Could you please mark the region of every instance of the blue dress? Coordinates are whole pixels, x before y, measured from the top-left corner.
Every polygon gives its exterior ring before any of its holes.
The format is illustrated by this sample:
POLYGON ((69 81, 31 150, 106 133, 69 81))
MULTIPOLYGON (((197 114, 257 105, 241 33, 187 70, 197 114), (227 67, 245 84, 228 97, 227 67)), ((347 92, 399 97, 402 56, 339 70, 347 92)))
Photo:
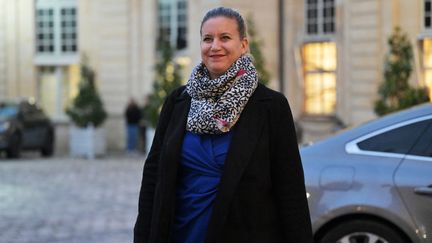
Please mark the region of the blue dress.
POLYGON ((231 130, 230 132, 219 135, 195 134, 190 132, 186 132, 183 143, 181 155, 180 176, 179 182, 176 193, 176 209, 175 220, 172 235, 172 243, 203 243, 205 239, 206 234, 214 200, 215 199, 224 164, 233 133, 231 130))

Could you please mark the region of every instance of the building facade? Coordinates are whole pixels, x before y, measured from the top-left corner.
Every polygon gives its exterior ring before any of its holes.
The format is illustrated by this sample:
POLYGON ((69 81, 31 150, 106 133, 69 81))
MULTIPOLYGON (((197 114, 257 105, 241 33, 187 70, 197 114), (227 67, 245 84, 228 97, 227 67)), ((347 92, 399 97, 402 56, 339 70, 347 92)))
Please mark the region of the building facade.
POLYGON ((78 92, 79 76, 79 66, 84 55, 88 58, 90 65, 96 73, 96 83, 110 118, 104 125, 108 142, 108 149, 119 150, 124 149, 124 122, 123 113, 128 100, 133 97, 140 102, 151 89, 155 56, 156 6, 155 1, 133 0, 110 1, 100 0, 0 0, 0 98, 25 97, 34 97, 56 124, 56 152, 66 153, 68 149, 68 135, 70 122, 65 114, 64 109, 78 92))
POLYGON ((432 87, 432 0, 273 0, 269 1, 243 0, 239 1, 215 0, 0 0, 0 98, 21 97, 34 97, 53 119, 57 128, 57 151, 66 152, 68 147, 68 127, 70 123, 64 112, 64 108, 76 94, 79 81, 79 65, 84 55, 88 57, 91 67, 95 70, 97 85, 110 118, 104 125, 107 131, 108 149, 121 150, 124 146, 124 126, 123 112, 129 98, 133 97, 140 101, 151 91, 157 54, 156 45, 163 38, 176 48, 176 60, 184 66, 185 81, 191 68, 200 61, 199 34, 200 22, 207 9, 219 6, 233 7, 253 20, 261 40, 267 68, 271 75, 270 87, 282 91, 289 99, 295 119, 303 126, 305 142, 325 137, 342 127, 355 125, 374 118, 373 106, 379 85, 383 78, 384 58, 388 49, 387 39, 397 25, 408 34, 414 49, 414 69, 410 81, 412 85, 432 87))

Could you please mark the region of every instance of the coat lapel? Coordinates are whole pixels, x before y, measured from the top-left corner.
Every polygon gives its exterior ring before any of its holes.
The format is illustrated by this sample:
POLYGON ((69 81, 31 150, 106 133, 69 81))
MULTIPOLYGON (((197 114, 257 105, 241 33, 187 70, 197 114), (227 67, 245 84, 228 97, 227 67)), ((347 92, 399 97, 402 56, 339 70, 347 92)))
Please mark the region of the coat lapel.
POLYGON ((173 223, 175 206, 175 195, 178 170, 185 129, 190 105, 190 97, 184 93, 177 98, 171 116, 171 118, 165 134, 165 143, 161 158, 161 169, 159 170, 163 179, 161 182, 160 220, 159 231, 156 238, 159 239, 165 239, 159 242, 168 242, 168 238, 170 234, 170 226, 173 223))
POLYGON ((238 184, 246 167, 251 159, 254 149, 253 149, 259 140, 263 126, 263 111, 264 107, 260 101, 261 96, 258 91, 254 96, 252 96, 242 113, 240 118, 234 129, 234 134, 231 142, 231 146, 228 152, 224 167, 223 174, 219 186, 218 193, 215 200, 212 213, 209 224, 207 235, 207 242, 218 242, 219 237, 228 213, 229 207, 238 184))
POLYGON ((181 149, 185 132, 187 117, 189 110, 190 104, 190 100, 189 96, 185 95, 180 95, 177 99, 171 116, 171 120, 167 129, 165 137, 164 156, 161 160, 162 164, 163 162, 161 173, 167 173, 166 177, 167 181, 166 182, 168 186, 167 188, 168 192, 175 191, 176 182, 177 178, 177 170, 180 159, 181 153, 181 149))

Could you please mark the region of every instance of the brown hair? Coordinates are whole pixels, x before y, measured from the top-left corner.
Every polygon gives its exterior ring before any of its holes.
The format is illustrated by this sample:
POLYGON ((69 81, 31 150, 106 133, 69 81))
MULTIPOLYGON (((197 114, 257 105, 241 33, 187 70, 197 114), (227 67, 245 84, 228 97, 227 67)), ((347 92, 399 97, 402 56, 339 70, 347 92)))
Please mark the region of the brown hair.
POLYGON ((236 11, 230 8, 223 7, 219 7, 210 10, 206 13, 201 23, 200 30, 200 35, 202 35, 202 27, 205 22, 211 18, 218 17, 224 17, 228 18, 233 19, 237 22, 237 28, 240 36, 240 40, 246 37, 246 28, 244 20, 242 16, 236 11))

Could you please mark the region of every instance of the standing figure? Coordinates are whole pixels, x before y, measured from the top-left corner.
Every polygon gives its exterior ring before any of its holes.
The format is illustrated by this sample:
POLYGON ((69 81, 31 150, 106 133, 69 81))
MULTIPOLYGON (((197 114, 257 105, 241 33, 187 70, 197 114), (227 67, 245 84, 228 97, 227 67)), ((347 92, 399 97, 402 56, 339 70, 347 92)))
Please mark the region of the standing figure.
POLYGON ((139 127, 138 126, 141 119, 141 111, 135 100, 132 97, 129 101, 124 114, 126 121, 126 131, 127 151, 130 152, 136 152, 139 132, 139 127))
POLYGON ((258 83, 258 75, 248 51, 248 42, 244 21, 241 15, 233 9, 221 7, 208 11, 201 22, 201 63, 195 67, 186 85, 176 90, 167 97, 162 110, 153 143, 145 163, 139 199, 139 210, 134 232, 134 243, 312 243, 312 231, 306 195, 303 172, 292 115, 285 96, 258 83))

